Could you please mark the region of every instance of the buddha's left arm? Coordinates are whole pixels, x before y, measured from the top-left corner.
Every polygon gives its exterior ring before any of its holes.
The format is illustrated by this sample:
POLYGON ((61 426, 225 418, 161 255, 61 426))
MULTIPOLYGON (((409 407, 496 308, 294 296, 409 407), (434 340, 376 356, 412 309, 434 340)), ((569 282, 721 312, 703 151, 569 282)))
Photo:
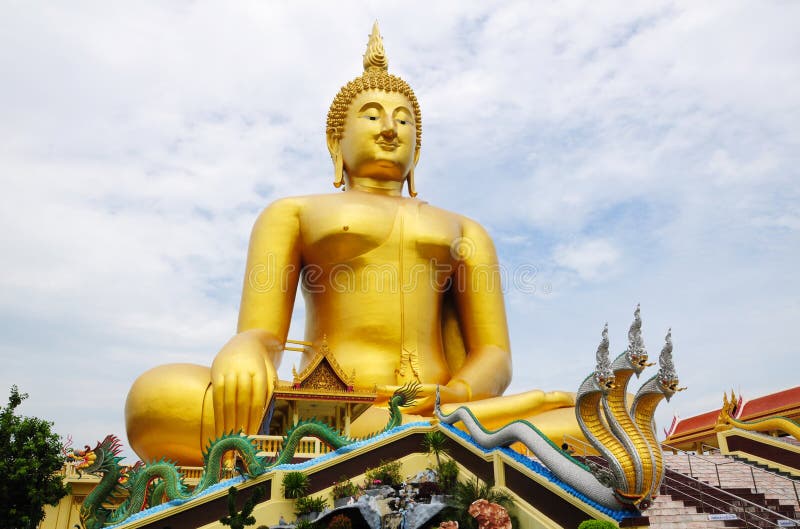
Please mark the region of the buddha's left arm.
POLYGON ((458 263, 453 288, 467 355, 463 365, 453 375, 447 386, 462 393, 465 387, 471 401, 501 395, 510 383, 512 371, 510 348, 500 270, 493 242, 485 230, 475 222, 465 218, 462 228, 462 239, 455 250, 461 254, 462 260, 458 263))

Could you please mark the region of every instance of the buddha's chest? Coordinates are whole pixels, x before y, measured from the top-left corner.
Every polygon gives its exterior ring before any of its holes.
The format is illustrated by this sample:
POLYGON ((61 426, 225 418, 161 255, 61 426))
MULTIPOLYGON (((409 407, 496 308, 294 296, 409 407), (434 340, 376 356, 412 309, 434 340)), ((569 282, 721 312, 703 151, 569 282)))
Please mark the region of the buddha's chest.
POLYGON ((425 262, 448 265, 452 262, 451 247, 460 236, 460 225, 452 216, 417 201, 370 204, 345 202, 334 207, 321 208, 308 212, 302 219, 301 228, 303 243, 303 260, 306 265, 330 266, 343 263, 359 266, 374 264, 425 262))

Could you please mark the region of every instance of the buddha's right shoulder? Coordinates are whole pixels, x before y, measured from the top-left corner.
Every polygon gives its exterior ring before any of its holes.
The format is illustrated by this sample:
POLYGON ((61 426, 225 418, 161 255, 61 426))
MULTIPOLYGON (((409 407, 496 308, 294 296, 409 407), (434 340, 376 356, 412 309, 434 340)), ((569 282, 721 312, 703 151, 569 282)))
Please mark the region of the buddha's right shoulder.
POLYGON ((293 197, 287 197, 278 199, 269 204, 262 212, 262 214, 272 211, 285 211, 302 208, 305 202, 305 197, 301 196, 297 196, 293 197))
POLYGON ((288 197, 276 200, 264 208, 258 216, 253 226, 253 233, 269 230, 276 225, 294 221, 300 217, 304 206, 303 197, 288 197))
POLYGON ((278 199, 268 205, 260 214, 256 222, 256 226, 263 224, 269 224, 278 219, 301 218, 307 210, 327 206, 330 201, 335 200, 336 194, 321 194, 315 195, 294 196, 278 199))

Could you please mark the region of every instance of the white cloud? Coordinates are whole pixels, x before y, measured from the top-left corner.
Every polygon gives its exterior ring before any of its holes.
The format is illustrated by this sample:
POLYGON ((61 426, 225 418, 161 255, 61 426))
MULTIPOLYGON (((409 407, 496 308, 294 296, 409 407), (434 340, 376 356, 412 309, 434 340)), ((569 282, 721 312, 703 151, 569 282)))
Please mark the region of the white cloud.
POLYGON ((588 280, 606 279, 615 274, 615 269, 620 259, 620 252, 610 241, 603 239, 598 239, 559 245, 554 249, 554 257, 556 264, 574 271, 583 279, 588 280))
MULTIPOLYGON (((168 360, 208 363, 234 330, 248 235, 257 212, 275 197, 331 191, 332 172, 323 136, 327 104, 341 85, 358 73, 366 37, 375 17, 381 24, 391 68, 412 83, 423 106, 423 157, 416 173, 421 198, 480 220, 494 235, 507 269, 535 264, 537 292, 510 291, 508 297, 510 328, 517 367, 513 388, 573 389, 590 368, 602 323, 610 321, 613 344, 622 345, 633 306, 641 301, 651 353, 657 353, 666 326, 675 329, 676 363, 691 387, 666 408, 688 416, 736 382, 748 396, 795 383, 790 375, 798 370, 797 281, 794 267, 799 257, 800 71, 796 59, 800 38, 791 23, 800 15, 798 4, 697 2, 534 4, 519 1, 490 6, 478 2, 398 4, 343 2, 310 6, 293 3, 235 3, 224 7, 201 3, 29 7, 21 4, 0 7, 0 180, 0 337, 3 361, 0 388, 16 383, 32 395, 25 412, 55 419, 57 429, 83 443, 123 429, 122 408, 127 388, 138 373, 168 360), (724 383, 706 374, 719 365, 733 366, 724 383)), ((290 336, 301 338, 303 311, 298 306, 290 336)))

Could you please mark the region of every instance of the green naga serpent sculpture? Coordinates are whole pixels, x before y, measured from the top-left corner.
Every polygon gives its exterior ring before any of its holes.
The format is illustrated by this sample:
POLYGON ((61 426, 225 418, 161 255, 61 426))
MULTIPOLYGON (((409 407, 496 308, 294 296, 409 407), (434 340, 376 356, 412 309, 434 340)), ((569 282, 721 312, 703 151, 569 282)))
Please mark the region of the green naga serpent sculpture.
POLYGON ((300 440, 307 436, 316 437, 335 450, 358 441, 373 437, 401 425, 402 419, 400 408, 413 405, 419 391, 419 384, 411 383, 397 390, 389 401, 390 418, 386 426, 374 434, 360 438, 345 437, 325 423, 312 419, 299 422, 286 433, 281 450, 273 459, 257 456, 258 450, 250 439, 239 434, 228 434, 210 443, 204 453, 204 472, 197 485, 190 491, 177 467, 169 461, 156 461, 145 465, 141 463, 129 468, 120 465, 120 444, 117 436, 109 435, 92 450, 87 445, 84 450, 69 451, 66 456, 68 464, 73 464, 78 472, 102 476, 100 483, 88 494, 81 507, 81 522, 85 529, 97 529, 122 522, 134 514, 154 505, 173 500, 186 500, 196 497, 211 486, 219 482, 223 474, 223 455, 234 450, 243 462, 242 474, 248 478, 253 478, 279 465, 291 462, 300 440))

